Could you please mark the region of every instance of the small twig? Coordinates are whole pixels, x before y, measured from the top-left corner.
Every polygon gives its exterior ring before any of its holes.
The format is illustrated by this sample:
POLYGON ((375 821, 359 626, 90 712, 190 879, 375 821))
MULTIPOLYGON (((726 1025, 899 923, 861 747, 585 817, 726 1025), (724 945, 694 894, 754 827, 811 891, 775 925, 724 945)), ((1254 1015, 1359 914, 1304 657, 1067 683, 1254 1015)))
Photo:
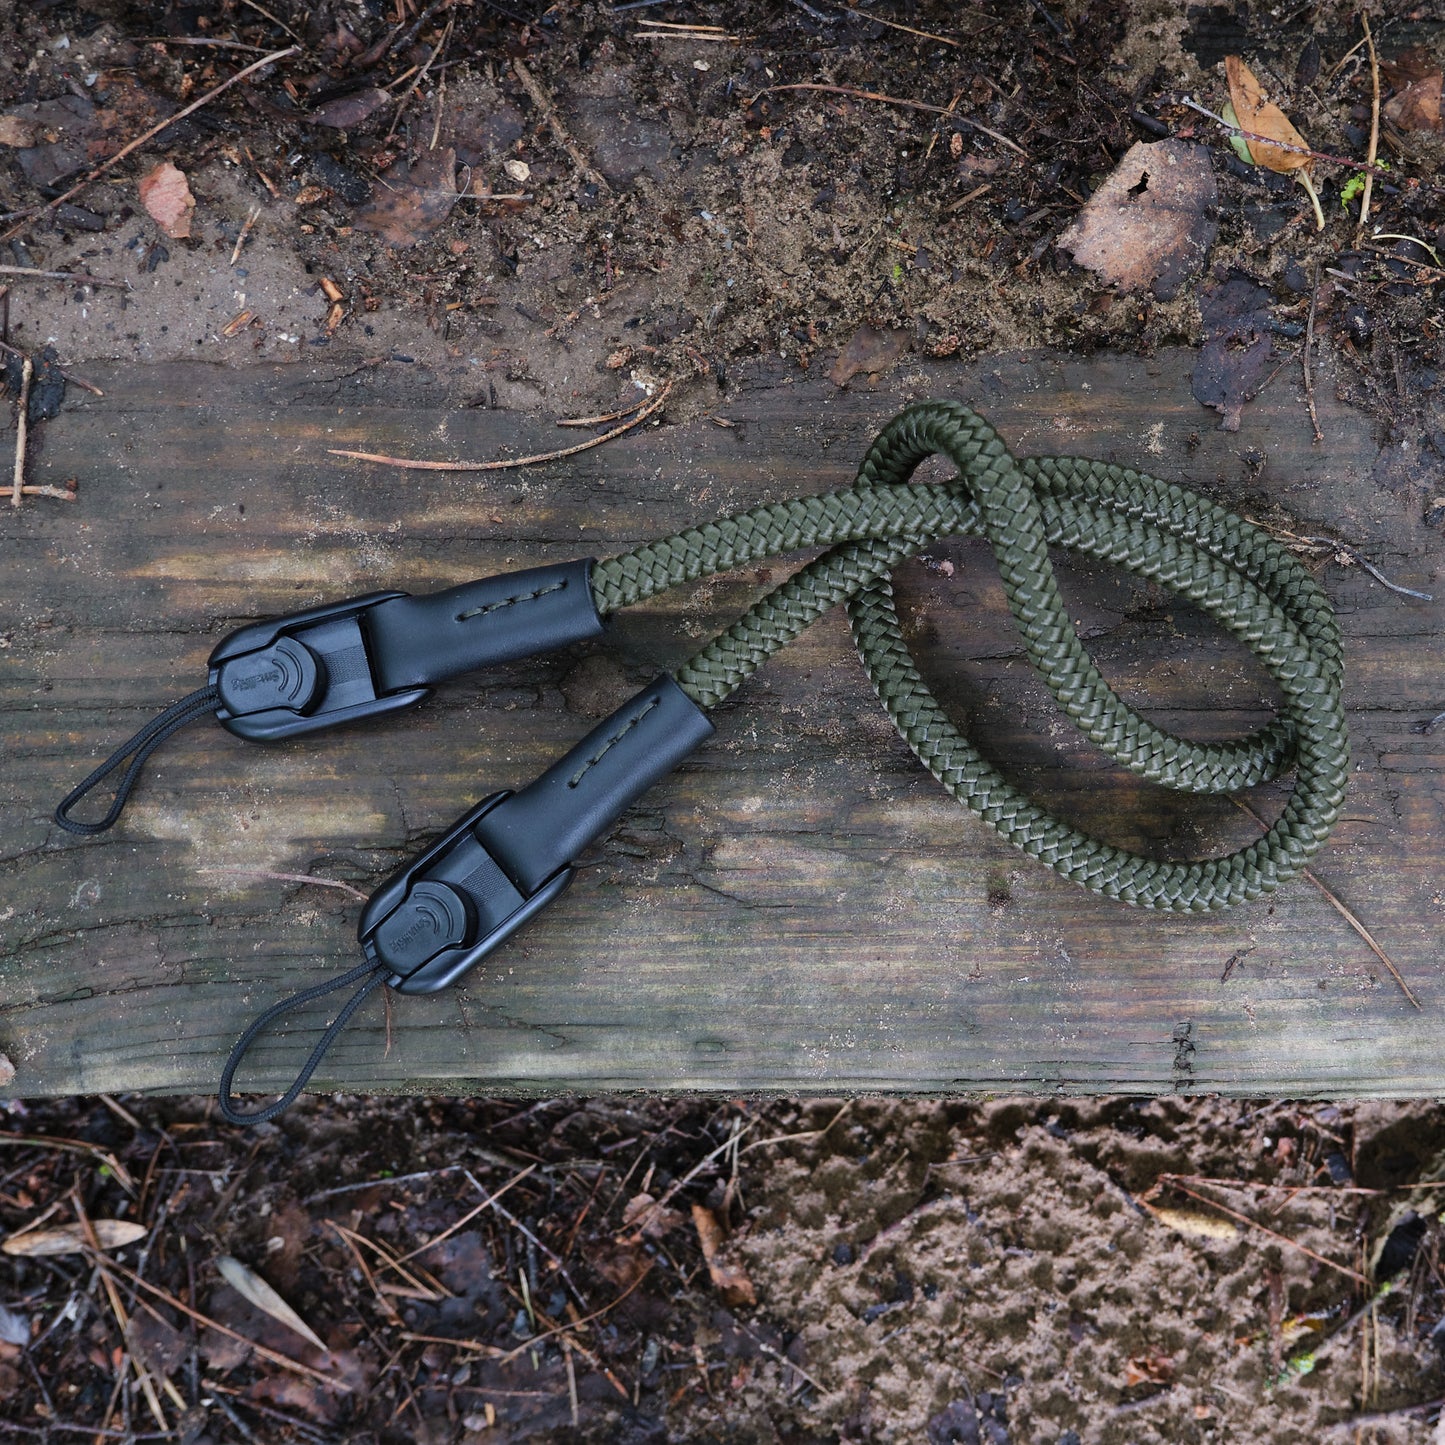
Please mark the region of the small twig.
POLYGON ((401 1267, 396 1257, 381 1244, 330 1219, 331 1227, 344 1237, 358 1245, 365 1245, 380 1258, 384 1266, 393 1269, 424 1298, 432 1302, 456 1297, 426 1271, 418 1268, 426 1276, 425 1280, 401 1267))
MULTIPOLYGON (((166 129, 209 103, 232 86, 270 64, 300 53, 300 46, 293 46, 269 54, 243 68, 187 106, 153 126, 143 134, 125 145, 111 157, 89 172, 68 190, 29 213, 27 220, 46 213, 73 199, 94 181, 112 169, 121 161, 166 129)), ((9 239, 24 229, 24 221, 0 235, 0 241, 9 239)), ((251 5, 253 0, 244 0, 251 5)))
POLYGON ((298 51, 306 45, 303 37, 272 13, 254 0, 241 0, 247 7, 254 10, 276 25, 296 41, 298 51))
POLYGON ((99 1275, 116 1321, 127 1359, 133 1369, 157 1424, 161 1430, 168 1430, 170 1425, 162 1409, 149 1372, 130 1347, 130 1317, 121 1300, 108 1266, 112 1263, 101 1248, 93 1225, 84 1207, 78 1185, 72 1192, 73 1207, 83 1229, 92 1261, 99 1275))
POLYGON ((1303 536, 1281 527, 1268 528, 1275 535, 1289 544, 1331 552, 1349 563, 1359 566, 1389 590, 1427 602, 1434 600, 1433 594, 1425 593, 1393 582, 1387 577, 1355 547, 1351 544, 1327 538, 1303 536))
POLYGON ((739 1321, 737 1327, 754 1342, 762 1353, 776 1360, 786 1368, 791 1370, 821 1395, 825 1395, 829 1393, 821 1383, 798 1364, 786 1355, 760 1338, 744 1324, 739 1321))
POLYGON ((1366 1276, 1319 1253, 1239 1212, 1203 1195, 1176 1181, 1173 1186, 1197 1201, 1217 1210, 1235 1220, 1265 1234, 1283 1244, 1298 1250, 1307 1256, 1369 1288, 1371 1283, 1366 1276))
MULTIPOLYGON (((1289 1184, 1276 1181, 1229 1179, 1215 1176, 1184 1174, 1166 1172, 1156 1176, 1156 1183, 1171 1182, 1198 1183, 1231 1190, 1287 1190, 1291 1195, 1303 1192, 1378 1196, 1394 1191, 1362 1187, 1330 1184, 1289 1184)), ((1404 1185, 1395 1189, 1406 1189, 1420 1186, 1404 1185)), ((1432 1181, 1437 1188, 1440 1181, 1432 1181)))
POLYGON ((1433 595, 1395 583, 1387 577, 1356 548, 1350 544, 1323 538, 1301 536, 1297 540, 1310 546, 1329 549, 1338 554, 1342 554, 1365 571, 1392 592, 1427 602, 1435 600, 1433 595))
POLYGON ((244 246, 256 221, 260 216, 262 208, 257 204, 250 212, 239 233, 229 261, 229 266, 236 266, 244 246))
MULTIPOLYGON (((494 1345, 474 1339, 441 1337, 412 1332, 401 1332, 400 1339, 409 1342, 443 1345, 475 1352, 489 1357, 499 1364, 507 1363, 549 1338, 558 1335, 567 1335, 611 1312, 634 1292, 649 1275, 654 1261, 649 1260, 639 1276, 609 1304, 565 1324, 554 1325, 531 1337, 511 1351, 504 1351, 494 1345)), ((576 1341, 572 1340, 574 1348, 578 1348, 576 1341)))
POLYGON ((1315 150, 1306 146, 1298 145, 1245 129, 1226 120, 1220 115, 1185 95, 1172 97, 1172 103, 1180 104, 1212 120, 1228 134, 1263 143, 1277 149, 1290 152, 1357 171, 1365 170, 1368 174, 1388 177, 1390 172, 1372 163, 1367 167, 1362 167, 1358 160, 1315 150))
POLYGON ((349 1192, 398 1186, 459 1171, 466 1166, 452 1165, 432 1170, 421 1171, 397 1176, 359 1181, 327 1189, 307 1196, 300 1202, 304 1205, 308 1205, 349 1192))
POLYGON ((568 1333, 588 1324, 605 1315, 622 1303, 650 1274, 653 1261, 648 1259, 647 1265, 632 1284, 608 1304, 564 1325, 556 1325, 532 1337, 511 1351, 498 1356, 498 1363, 507 1363, 525 1353, 543 1340, 554 1335, 568 1333))
POLYGON ((243 1335, 184 1303, 180 1299, 110 1259, 107 1263, 108 1267, 173 1308, 177 1309, 207 1328, 212 1329, 249 1347, 259 1356, 286 1369, 305 1376, 325 1387, 343 1393, 352 1393, 352 1387, 334 1373, 329 1375, 304 1365, 243 1335))
MULTIPOLYGON (((584 1309, 590 1309, 590 1302, 572 1278, 562 1258, 524 1223, 497 1201, 498 1191, 487 1199, 487 1206, 510 1223, 530 1241, 551 1259, 561 1277, 584 1309)), ((481 1185, 469 1170, 463 1170, 465 1175, 479 1193, 486 1194, 481 1185)))
MULTIPOLYGON (((62 377, 68 382, 76 385, 99 397, 104 397, 105 393, 92 383, 64 369, 59 369, 62 377)), ((0 339, 0 352, 23 358, 28 353, 0 339)))
POLYGON ((329 454, 394 466, 404 469, 455 472, 471 472, 501 470, 556 461, 579 453, 609 441, 629 431, 653 415, 665 404, 671 389, 669 382, 651 401, 630 420, 607 432, 574 446, 550 452, 512 459, 484 462, 420 461, 344 449, 328 449, 329 454))
POLYGON ((232 49, 259 54, 265 54, 267 48, 233 40, 221 39, 164 36, 143 37, 139 43, 150 45, 221 48, 232 49))
POLYGON ((579 428, 605 424, 619 420, 630 415, 643 405, 646 397, 631 405, 608 414, 582 418, 560 419, 555 424, 560 427, 579 428))
POLYGON ((21 382, 17 412, 17 427, 12 487, 12 507, 18 509, 21 504, 24 487, 23 477, 28 437, 28 405, 33 372, 33 362, 27 354, 23 359, 21 382))
MULTIPOLYGON (((1411 990, 1397 967, 1354 913, 1309 869, 1301 869, 1301 876, 1321 893, 1326 900, 1345 920, 1386 967, 1409 1002, 1418 1010, 1423 1011, 1423 1007, 1411 990)), ((1268 831, 1268 825, 1248 804, 1237 798, 1231 798, 1232 803, 1268 831)))
MULTIPOLYGON (((752 1142, 738 1151, 742 1154, 746 1154, 756 1149, 783 1143, 797 1142, 821 1138, 827 1134, 850 1110, 854 1101, 850 1099, 843 1104, 823 1128, 790 1134, 770 1136, 752 1142)), ((735 1141, 740 1136, 733 1136, 735 1141)))
POLYGON ((513 69, 531 99, 541 112, 557 141, 564 149, 581 175, 601 191, 609 195, 612 189, 603 176, 592 167, 587 158, 563 125, 545 91, 520 59, 513 59, 513 69))
POLYGON ((752 1127, 749 1123, 738 1134, 732 1134, 721 1144, 711 1150, 683 1176, 675 1181, 662 1196, 644 1209, 628 1223, 627 1230, 639 1236, 648 1224, 672 1199, 716 1158, 736 1146, 741 1133, 752 1127))
POLYGON ((398 1265, 432 1248, 463 1227, 517 1184, 534 1172, 538 1166, 534 1163, 522 1170, 505 1184, 491 1194, 461 1218, 426 1242, 396 1259, 398 1265))
POLYGON ((340 890, 363 902, 367 901, 369 896, 346 882, 297 873, 277 872, 234 865, 214 865, 201 867, 198 871, 205 873, 225 873, 243 875, 265 880, 318 885, 340 890))
POLYGON ((0 1146, 27 1146, 53 1149, 90 1156, 109 1169, 112 1174, 127 1192, 134 1196, 136 1189, 134 1178, 114 1154, 97 1146, 76 1140, 0 1133, 0 1146))
POLYGON ((1360 18, 1369 53, 1372 82, 1372 110, 1371 129, 1365 165, 1365 175, 1359 220, 1356 228, 1355 243, 1359 245, 1368 219, 1379 137, 1380 103, 1380 81, 1377 54, 1369 24, 1367 11, 1362 9, 1360 18))
MULTIPOLYGON (((1372 233, 1372 239, 1377 241, 1388 239, 1405 242, 1418 246, 1432 256, 1435 265, 1424 269, 1440 270, 1442 263, 1440 252, 1436 248, 1419 237, 1405 233, 1388 233, 1377 230, 1372 233)), ((1382 248, 1366 247, 1376 254, 1385 255, 1395 260, 1400 260, 1410 265, 1424 267, 1424 263, 1417 262, 1404 257, 1397 256, 1391 251, 1386 251, 1382 248)))
POLYGON ((39 496, 59 500, 74 502, 77 498, 77 480, 72 478, 62 487, 40 484, 25 484, 20 490, 24 496, 39 496))
POLYGON ((1311 290, 1302 360, 1304 387, 1308 412, 1311 421, 1315 443, 1319 444, 1323 439, 1318 420, 1313 385, 1311 361, 1319 284, 1319 263, 1315 261, 1311 283, 1311 290))
POLYGON ((643 25, 647 27, 634 32, 635 38, 659 40, 685 40, 698 43, 727 43, 736 45, 741 43, 741 37, 724 33, 710 33, 720 27, 662 26, 660 22, 643 21, 643 25))
POLYGON ((0 275, 71 281, 88 285, 127 290, 131 289, 129 281, 124 280, 116 281, 97 278, 88 274, 46 270, 37 268, 11 265, 0 265, 0 275))
POLYGON ((843 3, 840 8, 853 15, 893 29, 957 48, 963 48, 960 41, 934 33, 928 32, 863 11, 843 3))
POLYGON ((425 79, 433 63, 449 44, 455 20, 454 16, 448 19, 441 37, 436 46, 432 47, 425 62, 420 66, 415 79, 410 87, 397 103, 391 125, 385 137, 386 141, 390 141, 400 123, 404 109, 425 79))
POLYGON ((948 107, 917 101, 889 96, 885 94, 851 87, 819 83, 797 83, 766 87, 751 98, 754 102, 763 95, 779 91, 812 91, 838 94, 951 117, 955 121, 989 136, 1026 159, 1030 158, 1028 152, 1011 139, 970 118, 958 115, 948 107))

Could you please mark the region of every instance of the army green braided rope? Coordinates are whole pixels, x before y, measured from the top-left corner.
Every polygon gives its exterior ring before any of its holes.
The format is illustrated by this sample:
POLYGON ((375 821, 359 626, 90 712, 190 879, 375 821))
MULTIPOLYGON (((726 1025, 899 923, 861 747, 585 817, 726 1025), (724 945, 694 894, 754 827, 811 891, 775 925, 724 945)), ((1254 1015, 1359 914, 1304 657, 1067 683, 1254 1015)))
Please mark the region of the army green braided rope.
POLYGON ((827 609, 846 602, 856 645, 879 698, 912 750, 949 792, 1020 849, 1087 888, 1134 905, 1180 911, 1214 910, 1261 896, 1297 874, 1325 840, 1342 804, 1350 754, 1341 698, 1342 658, 1338 628, 1327 598, 1299 562, 1256 527, 1187 490, 1118 466, 1072 458, 1014 459, 986 421, 959 403, 929 402, 912 406, 887 425, 871 446, 851 490, 752 509, 594 565, 592 589, 603 614, 708 574, 815 545, 831 548, 763 599, 677 673, 678 684, 702 707, 713 707, 827 609), (1113 759, 1149 780, 1195 794, 1233 791, 1295 769, 1294 789, 1281 816, 1259 841, 1226 857, 1189 863, 1159 862, 1113 847, 1054 818, 1007 781, 951 723, 921 678, 906 646, 888 577, 898 563, 945 535, 984 535, 992 548, 1027 654, 1068 716, 1113 759), (1112 563, 1167 587, 1206 611, 1254 652, 1284 695, 1280 717, 1252 735, 1224 744, 1195 744, 1160 729, 1125 704, 1100 675, 1069 622, 1046 552, 1051 544, 1112 563), (955 463, 959 475, 944 486, 909 484, 916 466, 937 452, 955 463))

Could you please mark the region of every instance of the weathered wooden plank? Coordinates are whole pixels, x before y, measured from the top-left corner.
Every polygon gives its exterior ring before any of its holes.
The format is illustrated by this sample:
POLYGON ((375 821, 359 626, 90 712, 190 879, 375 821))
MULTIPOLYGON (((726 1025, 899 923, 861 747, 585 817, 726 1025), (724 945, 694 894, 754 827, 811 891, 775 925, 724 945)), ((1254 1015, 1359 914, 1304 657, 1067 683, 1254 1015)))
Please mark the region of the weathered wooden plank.
MULTIPOLYGON (((977 404, 1020 452, 1075 452, 1135 464, 1306 531, 1334 529, 1410 586, 1441 592, 1441 549, 1400 466, 1384 467, 1369 425, 1321 389, 1323 447, 1282 375, 1230 436, 1189 398, 1187 355, 1148 360, 1018 358, 901 374, 873 392, 839 393, 819 382, 755 384, 716 401, 732 429, 684 416, 548 469, 481 476, 399 475, 326 457, 327 444, 431 455, 543 450, 560 435, 537 419, 453 407, 461 380, 303 369, 93 368, 107 397, 76 402, 43 432, 36 479, 82 478, 79 502, 28 504, 0 527, 4 836, 0 881, 0 1046, 18 1065, 12 1094, 208 1090, 235 1035, 267 1002, 352 964, 356 905, 342 893, 262 876, 308 872, 368 887, 482 792, 527 780, 660 666, 677 664, 782 572, 780 565, 703 584, 620 618, 604 643, 462 679, 402 720, 262 749, 201 725, 159 753, 120 828, 93 841, 61 835, 48 813, 93 759, 198 679, 215 640, 240 621, 387 584, 419 591, 541 560, 601 554, 751 503, 845 484, 872 431, 909 398, 951 394, 977 404)), ((1444 704, 1437 663, 1442 604, 1401 600, 1354 569, 1326 572, 1348 640, 1347 697, 1358 762, 1349 808, 1316 871, 1377 930, 1425 1006, 1417 1013, 1316 891, 1298 882, 1268 902, 1213 918, 1161 919, 1091 897, 1020 857, 944 796, 908 755, 872 699, 839 617, 828 617, 718 712, 719 737, 623 822, 565 897, 460 990, 395 1003, 390 1050, 377 1004, 323 1066, 321 1083, 353 1089, 1017 1089, 1417 1094, 1441 1092, 1442 738, 1411 730, 1444 704)), ((1070 731, 1024 663, 990 564, 976 542, 936 546, 955 574, 910 564, 898 581, 927 671, 990 751, 1068 815, 1124 844, 1184 855, 1248 840, 1255 826, 1225 800, 1177 799, 1116 772, 1070 731)), ((1192 610, 1109 570, 1063 562, 1071 607, 1110 677, 1168 724, 1204 737, 1232 735, 1264 716, 1269 684, 1192 610)), ((252 1079, 284 1082, 324 1016, 315 1010, 255 1051, 252 1079)))

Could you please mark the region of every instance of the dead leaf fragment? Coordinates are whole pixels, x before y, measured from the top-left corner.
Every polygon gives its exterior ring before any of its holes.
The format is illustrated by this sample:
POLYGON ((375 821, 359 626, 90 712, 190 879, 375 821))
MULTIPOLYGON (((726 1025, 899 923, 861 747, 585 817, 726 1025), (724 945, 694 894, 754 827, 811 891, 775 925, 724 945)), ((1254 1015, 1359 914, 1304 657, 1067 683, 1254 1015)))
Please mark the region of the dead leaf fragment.
POLYGON ((14 1081, 16 1074, 15 1066, 7 1055, 0 1053, 0 1087, 7 1086, 14 1081))
POLYGON ((2 115, 0 119, 0 145, 19 148, 24 148, 36 145, 43 134, 43 129, 37 122, 13 115, 2 115))
POLYGON ((1191 389, 1196 400, 1221 412, 1221 430, 1238 432, 1244 405, 1256 397, 1275 370, 1269 292, 1247 277, 1237 273, 1222 282, 1199 291, 1198 299, 1204 336, 1191 377, 1191 389))
POLYGON ((1226 56, 1226 73, 1233 105, 1241 129, 1267 139, 1261 140, 1245 137, 1254 164, 1276 172, 1296 171, 1309 166, 1308 145, 1280 108, 1267 100, 1257 79, 1239 56, 1226 56), (1286 151, 1281 145, 1298 148, 1286 151))
POLYGON ((1442 72, 1436 71, 1432 75, 1412 82, 1387 102, 1382 109, 1385 117, 1402 130, 1428 131, 1441 130, 1442 72))
POLYGON ((347 130, 361 123, 386 104, 390 98, 386 91, 375 88, 368 88, 325 102, 314 111, 309 118, 311 123, 339 130, 347 130))
POLYGON ((625 1227, 638 1229, 642 1236, 660 1240, 669 1232, 683 1223, 683 1217, 678 1211, 666 1206, 659 1206, 658 1201, 650 1193, 642 1192, 632 1197, 623 1208, 623 1223, 625 1227))
POLYGON ((756 1293, 753 1285, 744 1268, 721 1257, 726 1240, 724 1228, 713 1211, 695 1202, 692 1206, 692 1214, 704 1258, 713 1284, 726 1304, 733 1307, 756 1305, 756 1293))
POLYGON ((390 246, 409 248, 446 222, 457 202, 455 149, 447 148, 427 152, 412 166, 403 157, 387 170, 373 200, 355 213, 354 223, 357 228, 377 234, 390 246))
POLYGON ((1150 288, 1160 301, 1172 301, 1186 281, 1200 273, 1217 233, 1217 191, 1207 148, 1175 140, 1134 144, 1058 241, 1076 261, 1125 293, 1150 288))
MULTIPOLYGON (((77 1223, 54 1228, 28 1231, 9 1236, 0 1247, 7 1254, 26 1258, 46 1257, 81 1253, 89 1247, 90 1239, 83 1225, 77 1223)), ((102 1250, 118 1249, 143 1238, 147 1231, 145 1226, 131 1221, 111 1219, 96 1219, 91 1222, 96 1240, 102 1250)))
POLYGON ((1238 1226, 1231 1220, 1196 1210, 1155 1207, 1152 1212, 1159 1222, 1178 1233, 1192 1237, 1229 1241, 1236 1239, 1239 1234, 1238 1226))
POLYGON ((1123 1384, 1126 1389, 1142 1384, 1167 1384, 1172 1380, 1174 1368, 1173 1360, 1161 1351, 1153 1351, 1145 1355, 1131 1358, 1126 1361, 1123 1384))
POLYGON ((327 1346, 269 1284, 233 1257, 221 1256, 216 1261, 217 1270, 231 1287, 246 1300, 319 1350, 326 1352, 327 1346))
POLYGON ((900 359, 907 349, 907 333, 900 330, 881 331, 865 323, 851 337, 829 373, 829 379, 835 386, 843 387, 859 372, 874 375, 887 371, 900 359))
POLYGON ((184 1364, 188 1351, 187 1337, 166 1320, 151 1312, 138 1312, 131 1321, 127 1334, 127 1344, 153 1372, 164 1375, 174 1374, 184 1364))
POLYGON ((184 173, 169 162, 161 162, 139 181, 140 199, 148 212, 166 235, 174 239, 184 239, 189 237, 195 202, 184 173))

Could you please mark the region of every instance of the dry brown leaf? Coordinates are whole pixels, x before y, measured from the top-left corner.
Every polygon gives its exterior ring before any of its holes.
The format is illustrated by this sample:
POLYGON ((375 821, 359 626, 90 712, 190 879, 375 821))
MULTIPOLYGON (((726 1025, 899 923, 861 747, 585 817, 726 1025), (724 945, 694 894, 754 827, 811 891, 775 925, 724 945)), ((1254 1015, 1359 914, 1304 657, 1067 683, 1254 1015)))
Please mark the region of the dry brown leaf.
POLYGON ((1240 129, 1268 139, 1245 138, 1252 158, 1256 164, 1275 172, 1293 172, 1309 166, 1308 145, 1281 110, 1266 99, 1257 78, 1239 56, 1226 56, 1226 73, 1233 105, 1240 129), (1271 141, 1298 148, 1287 151, 1271 141))
POLYGON ((16 1074, 15 1065, 7 1055, 0 1053, 0 1087, 6 1086, 14 1081, 16 1074))
POLYGON ((637 1227, 643 1236, 660 1240, 669 1232, 683 1223, 683 1217, 678 1211, 666 1206, 659 1207, 656 1199, 650 1193, 642 1192, 630 1199, 624 1207, 623 1222, 625 1227, 637 1227))
POLYGON ((1432 75, 1412 82, 1385 104, 1382 112, 1388 120, 1403 130, 1431 131, 1441 129, 1442 73, 1436 70, 1432 75))
POLYGON ((347 130, 363 122, 391 100, 387 92, 376 88, 368 88, 325 102, 314 111, 309 118, 312 123, 334 129, 347 130))
POLYGON ((37 122, 13 115, 0 115, 0 145, 19 148, 27 148, 36 144, 41 137, 43 129, 37 122))
POLYGON ((606 1242, 596 1249, 590 1261, 593 1267, 619 1290, 630 1289, 651 1267, 651 1262, 638 1244, 606 1242))
MULTIPOLYGON (((89 1236, 84 1226, 78 1223, 54 1228, 28 1231, 9 1236, 0 1247, 5 1254, 33 1258, 82 1253, 89 1245, 89 1236)), ((146 1235, 146 1227, 135 1222, 111 1219, 97 1219, 91 1222, 96 1240, 102 1249, 116 1249, 135 1242, 146 1235)))
POLYGON ((1382 79, 1392 89, 1399 90, 1413 82, 1424 79, 1440 72, 1441 67, 1428 49, 1422 46, 1412 46, 1396 54, 1392 60, 1381 59, 1379 67, 1382 79))
POLYGON ((907 350, 908 334, 900 330, 881 331, 865 323, 859 326, 842 351, 829 374, 829 379, 835 386, 842 387, 860 372, 876 375, 887 370, 895 364, 907 350))
POLYGON ((755 1289, 745 1270, 739 1265, 724 1260, 720 1255, 727 1238, 724 1229, 713 1211, 695 1202, 692 1206, 692 1214, 702 1251, 712 1282, 725 1303, 733 1307, 756 1304, 755 1289))
POLYGON ((169 162, 162 162, 139 181, 140 199, 148 212, 166 235, 174 239, 188 239, 195 202, 184 173, 169 162))
POLYGON ((403 158, 388 169, 371 202, 354 213, 356 228, 379 235, 389 245, 402 248, 414 245, 447 221, 458 200, 455 149, 448 147, 424 153, 413 165, 403 158))
POLYGON ((220 1256, 216 1262, 217 1270, 231 1287, 251 1304, 262 1311, 321 1351, 327 1351, 325 1344, 268 1283, 231 1256, 220 1256))
POLYGON ((1238 1226, 1231 1220, 1197 1210, 1157 1207, 1152 1211, 1159 1221, 1180 1234, 1194 1237, 1221 1240, 1233 1240, 1239 1236, 1238 1226))
POLYGON ((1187 279, 1199 275, 1218 228, 1214 215, 1218 195, 1207 149, 1174 139, 1160 142, 1134 144, 1060 238, 1058 245, 1071 253, 1075 261, 1126 292, 1150 287, 1160 301, 1173 300, 1187 279))

